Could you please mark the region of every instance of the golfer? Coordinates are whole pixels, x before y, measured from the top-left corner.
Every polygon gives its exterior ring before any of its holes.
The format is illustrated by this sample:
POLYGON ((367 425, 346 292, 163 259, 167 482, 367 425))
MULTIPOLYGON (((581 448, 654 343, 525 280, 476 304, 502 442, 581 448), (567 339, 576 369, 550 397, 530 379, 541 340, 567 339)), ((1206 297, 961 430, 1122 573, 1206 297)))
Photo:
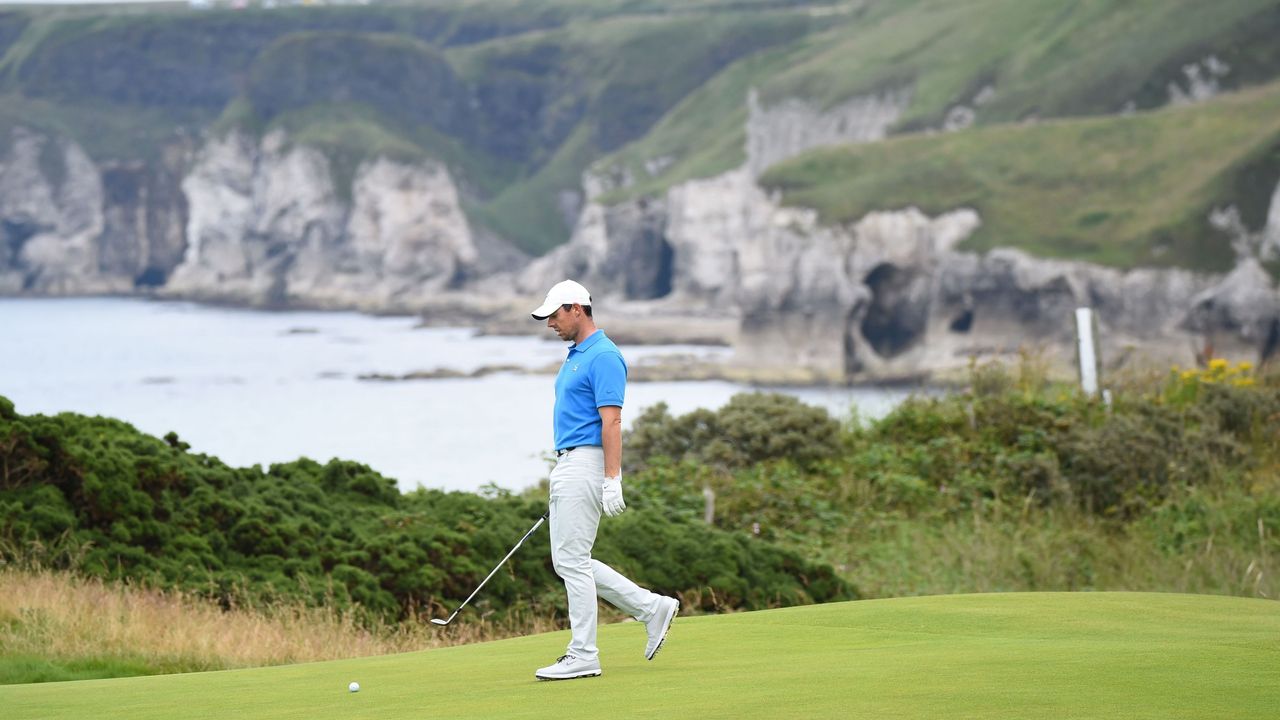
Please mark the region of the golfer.
POLYGON ((594 324, 590 293, 580 284, 569 279, 553 286, 532 316, 545 322, 563 340, 573 342, 555 381, 554 434, 557 462, 550 475, 549 492, 550 539, 553 565, 566 587, 572 637, 565 653, 553 664, 535 671, 538 680, 559 680, 601 675, 597 644, 597 595, 647 625, 646 659, 651 660, 658 651, 679 608, 679 601, 644 589, 591 556, 602 512, 612 517, 625 511, 621 479, 621 409, 624 401, 627 367, 617 346, 594 324))

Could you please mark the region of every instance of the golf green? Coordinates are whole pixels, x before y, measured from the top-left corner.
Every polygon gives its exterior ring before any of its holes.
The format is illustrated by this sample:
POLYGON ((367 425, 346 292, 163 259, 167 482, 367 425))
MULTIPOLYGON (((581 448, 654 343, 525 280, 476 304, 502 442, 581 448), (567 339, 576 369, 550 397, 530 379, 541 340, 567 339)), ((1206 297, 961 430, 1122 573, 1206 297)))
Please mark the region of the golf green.
POLYGON ((1271 718, 1280 717, 1280 603, 1228 597, 1129 593, 1039 593, 950 596, 865 601, 676 620, 663 651, 651 663, 643 660, 644 627, 636 622, 600 628, 602 677, 561 682, 535 682, 532 671, 555 660, 567 642, 568 632, 399 655, 235 671, 0 687, 0 707, 8 720, 27 718, 518 718, 615 717, 638 718, 1271 718), (347 692, 350 681, 359 681, 361 692, 347 692))

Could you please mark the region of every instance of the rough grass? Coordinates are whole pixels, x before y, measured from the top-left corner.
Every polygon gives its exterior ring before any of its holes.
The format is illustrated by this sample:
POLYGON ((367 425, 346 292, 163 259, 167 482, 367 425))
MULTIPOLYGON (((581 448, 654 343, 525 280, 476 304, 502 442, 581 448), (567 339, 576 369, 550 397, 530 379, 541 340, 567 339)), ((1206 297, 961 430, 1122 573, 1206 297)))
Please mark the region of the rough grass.
POLYGON ((1280 557, 1272 547, 1277 530, 1245 512, 1230 513, 1235 497, 1214 500, 1211 524, 1201 541, 1174 549, 1168 546, 1168 538, 1178 531, 1176 518, 1139 522, 1122 530, 1071 511, 1031 509, 1008 517, 972 517, 931 524, 915 521, 867 519, 850 525, 843 536, 819 553, 837 564, 843 575, 869 597, 894 597, 948 593, 1065 590, 1143 591, 1224 594, 1280 600, 1280 557))
POLYGON ((7 718, 158 718, 471 717, 556 718, 617 713, 628 717, 767 718, 792 717, 1103 718, 1186 718, 1269 717, 1280 703, 1275 641, 1280 629, 1280 613, 1272 601, 1202 596, 1143 594, 1011 594, 932 597, 834 604, 732 615, 678 618, 662 653, 652 663, 643 660, 644 631, 638 623, 613 624, 600 629, 603 677, 564 683, 536 683, 532 671, 554 659, 568 638, 565 632, 425 652, 251 670, 0 688, 7 718), (351 680, 362 684, 358 694, 346 691, 351 680))
POLYGON ((1038 255, 1090 261, 1120 267, 1156 264, 1223 270, 1234 261, 1225 238, 1208 228, 1208 211, 1230 201, 1235 176, 1280 142, 1280 86, 1274 84, 1205 104, 1121 117, 996 127, 943 135, 912 135, 881 143, 818 150, 774 167, 761 180, 766 186, 781 191, 784 203, 815 208, 826 223, 851 223, 872 210, 916 206, 931 214, 968 206, 979 210, 984 225, 965 245, 975 251, 1000 246, 1019 247, 1038 255))
MULTIPOLYGON (((971 394, 954 398, 920 416, 939 423, 938 437, 922 456, 946 469, 946 490, 920 514, 885 511, 886 499, 916 491, 851 467, 840 475, 831 494, 861 509, 844 521, 828 539, 810 548, 813 554, 831 562, 868 597, 1010 591, 1087 590, 1197 593, 1280 599, 1280 457, 1277 451, 1274 405, 1266 405, 1278 383, 1275 369, 1254 372, 1251 367, 1212 360, 1209 368, 1161 374, 1140 372, 1112 375, 1107 382, 1115 397, 1109 417, 1189 402, 1220 412, 1225 419, 1252 416, 1252 422, 1238 419, 1236 461, 1210 458, 1217 441, 1187 439, 1179 448, 1161 449, 1159 441, 1141 441, 1132 431, 1120 439, 1134 465, 1107 473, 1112 483, 1141 478, 1140 457, 1166 464, 1175 479, 1164 498, 1151 500, 1124 522, 1063 498, 1046 502, 1044 492, 1009 495, 988 491, 962 511, 944 512, 947 503, 988 484, 983 479, 966 477, 965 462, 977 465, 976 454, 952 451, 954 434, 943 419, 983 392, 1002 397, 1053 397, 1039 360, 1026 355, 1016 374, 994 365, 974 367, 971 394), (1228 396, 1240 403, 1237 410, 1225 410, 1228 396), (1232 386, 1232 393, 1208 391, 1232 386)), ((991 472, 1007 476, 1044 471, 1024 458, 1016 465, 1017 446, 1031 446, 1044 425, 1018 420, 1016 410, 1001 418, 980 414, 968 423, 1007 423, 1013 438, 1005 462, 991 472)), ((1062 461, 1079 462, 1086 456, 1122 463, 1111 446, 1077 443, 1062 447, 1062 461)), ((1205 425, 1204 416, 1187 413, 1181 419, 1184 428, 1205 425)), ((1058 423, 1087 422, 1084 418, 1063 416, 1058 423)), ((883 442, 872 439, 864 446, 870 451, 883 442)), ((1122 432, 1118 423, 1108 432, 1122 432)))
POLYGON ((476 642, 531 632, 543 632, 556 627, 550 618, 522 618, 517 623, 498 624, 479 618, 461 616, 446 631, 427 624, 423 617, 392 626, 366 623, 352 613, 283 604, 263 609, 223 608, 207 600, 190 595, 110 583, 47 570, 26 570, 10 566, 0 569, 0 684, 24 683, 242 668, 388 654, 476 642))

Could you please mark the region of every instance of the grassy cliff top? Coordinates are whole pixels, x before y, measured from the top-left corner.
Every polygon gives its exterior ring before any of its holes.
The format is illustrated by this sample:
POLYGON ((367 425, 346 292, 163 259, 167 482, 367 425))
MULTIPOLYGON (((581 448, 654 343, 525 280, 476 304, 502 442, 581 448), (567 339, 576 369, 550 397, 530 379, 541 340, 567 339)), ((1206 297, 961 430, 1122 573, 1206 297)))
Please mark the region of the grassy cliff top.
POLYGON ((900 133, 940 127, 948 111, 958 105, 972 108, 977 126, 1012 124, 1023 120, 1105 115, 1161 107, 1170 101, 1170 83, 1186 86, 1185 67, 1214 57, 1231 69, 1218 82, 1221 89, 1236 89, 1267 82, 1280 75, 1280 45, 1272 41, 1280 27, 1280 7, 1266 0, 1231 0, 1210 5, 1194 0, 1103 1, 1065 4, 1051 0, 904 0, 844 4, 841 11, 813 18, 813 32, 771 54, 758 54, 731 66, 672 110, 643 138, 598 163, 602 168, 625 167, 636 180, 635 185, 610 197, 614 201, 657 192, 684 180, 712 175, 740 166, 745 160, 746 93, 755 87, 765 108, 792 97, 808 101, 818 112, 853 98, 904 89, 910 91, 910 104, 890 132, 900 133), (646 172, 645 163, 664 157, 676 159, 657 173, 646 172))
POLYGON ((1208 231, 1207 217, 1213 209, 1236 204, 1248 227, 1264 227, 1271 194, 1280 178, 1280 84, 1273 84, 1208 103, 1118 117, 1065 120, 984 128, 966 132, 901 136, 882 143, 817 150, 773 167, 761 180, 766 187, 781 191, 784 203, 814 208, 827 223, 853 223, 871 210, 916 207, 931 215, 962 207, 976 208, 984 220, 981 229, 966 242, 972 250, 1012 245, 1042 256, 1083 260, 1115 266, 1166 265, 1223 270, 1235 264, 1227 236, 1208 231))

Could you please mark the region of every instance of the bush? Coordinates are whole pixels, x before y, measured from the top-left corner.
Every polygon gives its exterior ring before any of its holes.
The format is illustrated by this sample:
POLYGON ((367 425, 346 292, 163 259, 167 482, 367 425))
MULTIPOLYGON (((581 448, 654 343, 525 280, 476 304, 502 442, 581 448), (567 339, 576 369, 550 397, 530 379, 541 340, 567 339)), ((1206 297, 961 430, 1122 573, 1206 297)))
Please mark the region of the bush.
POLYGON ((628 513, 602 527, 595 554, 642 585, 657 592, 695 598, 704 610, 777 607, 857 598, 856 590, 837 576, 829 565, 807 560, 794 550, 787 550, 742 533, 725 533, 700 523, 672 521, 656 513, 628 513))
MULTIPOLYGON (((306 458, 268 468, 230 468, 212 457, 190 453, 175 434, 159 440, 116 420, 71 415, 22 417, 0 399, 0 561, 30 558, 42 548, 71 546, 75 551, 43 552, 40 560, 108 579, 130 580, 203 594, 229 608, 291 600, 358 608, 376 618, 407 618, 418 612, 451 609, 465 599, 545 507, 544 502, 497 492, 491 496, 423 490, 402 495, 393 481, 358 463, 336 460, 323 465, 306 458)), ((666 592, 717 596, 721 607, 744 609, 853 596, 831 571, 763 541, 706 527, 691 516, 670 515, 664 502, 634 508, 620 528, 637 532, 634 538, 617 529, 597 548, 597 557, 656 574, 666 592)), ((565 612, 563 587, 551 567, 546 531, 534 535, 505 571, 495 575, 474 605, 477 612, 502 614, 535 606, 565 612)))
POLYGON ((785 459, 804 468, 812 468, 822 461, 835 457, 841 451, 841 427, 824 409, 805 405, 793 397, 779 394, 737 394, 719 411, 698 410, 678 418, 671 417, 664 402, 647 409, 635 422, 624 443, 631 461, 641 466, 655 457, 665 457, 678 462, 689 460, 727 470, 746 468, 767 461, 785 459))

